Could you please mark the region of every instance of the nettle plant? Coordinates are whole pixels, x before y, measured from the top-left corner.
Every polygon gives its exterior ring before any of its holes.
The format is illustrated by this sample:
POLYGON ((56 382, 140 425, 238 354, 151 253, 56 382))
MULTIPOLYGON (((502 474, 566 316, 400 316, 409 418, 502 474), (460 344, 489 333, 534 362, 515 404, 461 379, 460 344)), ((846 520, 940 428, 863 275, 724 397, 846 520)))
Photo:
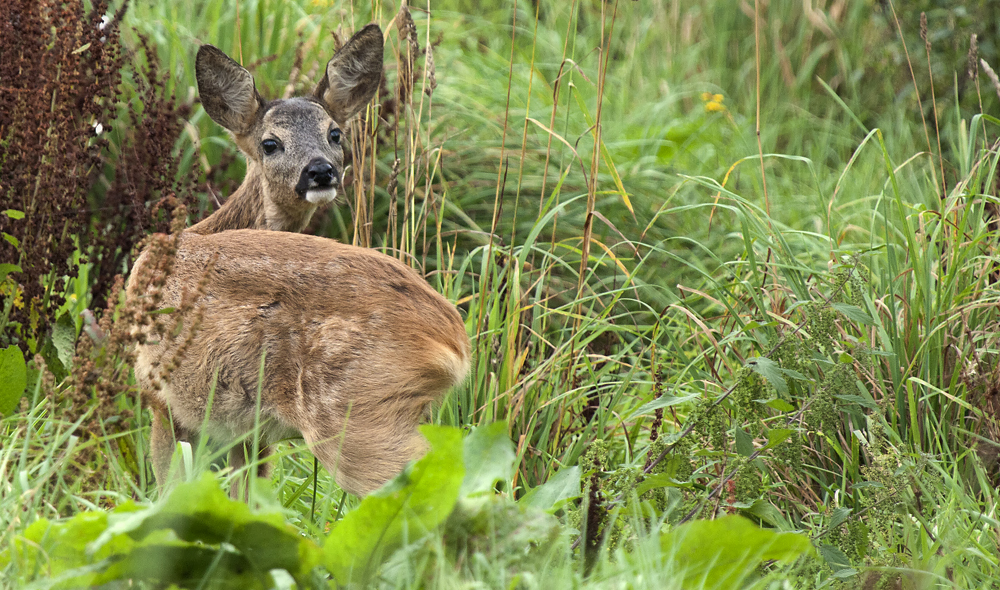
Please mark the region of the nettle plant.
MULTIPOLYGON (((816 274, 808 290, 812 298, 800 300, 776 278, 769 308, 750 295, 742 303, 754 312, 721 341, 743 362, 732 371, 728 388, 718 395, 702 395, 687 405, 666 401, 657 409, 644 451, 634 453, 642 460, 630 464, 619 456, 625 453, 607 438, 590 445, 580 461, 583 494, 579 506, 571 511, 569 523, 581 531, 584 550, 606 543, 617 545, 635 539, 635 514, 646 517, 648 523, 666 522, 674 524, 736 512, 778 529, 804 528, 812 531, 832 570, 866 562, 885 566, 898 563, 885 543, 904 512, 898 508, 913 501, 922 463, 896 453, 899 440, 889 440, 885 420, 895 412, 880 376, 880 362, 890 356, 871 345, 877 328, 871 274, 859 256, 852 256, 825 275, 816 274), (676 425, 676 432, 660 431, 663 421, 676 425), (870 554, 869 546, 883 554, 870 554)), ((668 387, 657 373, 652 382, 659 400, 668 387)), ((749 276, 736 277, 732 287, 754 283, 749 276)))

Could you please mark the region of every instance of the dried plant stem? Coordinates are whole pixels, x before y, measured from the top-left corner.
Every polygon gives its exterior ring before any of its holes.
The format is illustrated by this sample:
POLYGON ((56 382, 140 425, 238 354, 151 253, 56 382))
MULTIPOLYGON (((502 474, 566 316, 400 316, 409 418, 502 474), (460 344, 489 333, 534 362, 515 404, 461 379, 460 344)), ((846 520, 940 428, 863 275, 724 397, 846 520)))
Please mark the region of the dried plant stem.
POLYGON ((755 65, 756 87, 756 106, 755 133, 758 146, 761 171, 762 185, 768 224, 770 228, 771 222, 769 200, 761 137, 761 111, 760 40, 760 29, 759 0, 755 0, 754 24, 755 40, 755 65))
POLYGON ((909 55, 905 39, 895 10, 893 1, 889 0, 889 4, 904 52, 911 76, 912 80, 924 131, 928 153, 933 153, 925 116, 924 116, 920 94, 913 69, 912 62, 909 55))
POLYGON ((997 94, 998 98, 1000 98, 1000 79, 996 73, 988 63, 984 59, 980 59, 980 64, 983 66, 984 70, 991 81, 997 94))
MULTIPOLYGON (((500 154, 493 212, 488 248, 485 253, 487 257, 484 267, 484 272, 479 284, 480 303, 476 321, 475 334, 481 334, 491 273, 494 265, 493 249, 502 206, 502 195, 507 170, 505 146, 509 123, 509 113, 511 90, 513 83, 513 75, 517 25, 516 21, 517 13, 517 0, 515 0, 512 12, 511 45, 509 64, 507 91, 505 102, 503 125, 500 146, 500 154)), ((478 374, 480 354, 474 354, 473 375, 478 374)), ((478 384, 478 379, 473 381, 478 384)))
MULTIPOLYGON (((522 131, 522 142, 518 167, 518 172, 511 229, 510 243, 515 243, 516 223, 526 155, 527 134, 530 117, 530 109, 535 70, 535 60, 537 45, 537 34, 541 2, 536 2, 535 22, 532 40, 532 49, 529 67, 529 75, 525 111, 525 119, 522 131)), ((556 105, 552 106, 555 111, 556 105)), ((542 198, 544 201, 544 190, 542 198)))
POLYGON ((926 13, 921 12, 921 37, 924 42, 928 69, 929 80, 931 91, 932 105, 936 138, 937 142, 937 154, 940 168, 942 191, 942 196, 947 193, 947 187, 943 162, 943 156, 941 146, 940 132, 937 112, 933 73, 931 61, 931 45, 928 32, 926 13))

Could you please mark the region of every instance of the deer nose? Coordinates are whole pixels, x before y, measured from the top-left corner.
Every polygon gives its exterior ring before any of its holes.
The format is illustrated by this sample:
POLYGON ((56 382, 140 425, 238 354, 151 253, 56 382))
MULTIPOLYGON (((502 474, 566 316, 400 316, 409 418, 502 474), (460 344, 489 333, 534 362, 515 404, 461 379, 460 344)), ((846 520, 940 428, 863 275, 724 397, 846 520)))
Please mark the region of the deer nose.
POLYGON ((334 184, 337 176, 335 168, 327 161, 323 159, 318 158, 311 161, 307 166, 305 172, 310 181, 318 187, 327 187, 334 184))

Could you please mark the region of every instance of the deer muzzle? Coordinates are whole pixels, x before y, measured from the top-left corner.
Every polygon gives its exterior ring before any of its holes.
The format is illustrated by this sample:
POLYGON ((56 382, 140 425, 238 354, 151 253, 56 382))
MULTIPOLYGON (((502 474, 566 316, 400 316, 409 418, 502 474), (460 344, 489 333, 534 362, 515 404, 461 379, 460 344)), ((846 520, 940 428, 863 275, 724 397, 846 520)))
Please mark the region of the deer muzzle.
POLYGON ((320 204, 332 201, 336 196, 338 187, 340 183, 339 175, 335 167, 325 159, 315 158, 303 169, 295 189, 296 193, 311 203, 320 204))

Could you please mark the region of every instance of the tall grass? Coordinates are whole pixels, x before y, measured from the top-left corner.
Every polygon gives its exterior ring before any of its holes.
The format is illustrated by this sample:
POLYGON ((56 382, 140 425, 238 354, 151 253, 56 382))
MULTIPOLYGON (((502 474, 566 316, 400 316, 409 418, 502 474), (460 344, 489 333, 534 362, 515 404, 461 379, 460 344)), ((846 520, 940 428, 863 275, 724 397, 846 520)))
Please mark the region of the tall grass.
MULTIPOLYGON (((214 43, 249 67, 265 96, 307 90, 343 35, 374 19, 387 30, 387 84, 365 119, 352 125, 352 181, 348 205, 318 216, 313 232, 379 249, 412 265, 462 310, 475 347, 473 374, 434 411, 435 423, 467 427, 505 420, 516 451, 515 473, 500 489, 519 499, 573 465, 582 467, 583 498, 562 509, 569 527, 537 570, 507 574, 502 555, 485 553, 455 566, 444 536, 433 536, 397 554, 383 569, 385 586, 452 586, 474 578, 496 586, 582 583, 624 588, 673 575, 675 565, 661 560, 657 534, 684 520, 737 512, 775 529, 809 533, 822 559, 770 572, 754 584, 796 583, 803 587, 900 582, 916 586, 988 587, 998 563, 996 499, 997 439, 996 126, 989 83, 958 83, 934 61, 936 107, 913 95, 930 91, 929 79, 910 80, 903 47, 917 60, 914 5, 898 6, 899 26, 886 9, 859 2, 806 3, 776 0, 754 7, 713 1, 474 3, 457 0, 409 7, 412 29, 397 4, 378 1, 365 8, 320 0, 136 3, 126 17, 132 35, 148 35, 178 97, 194 92, 193 53, 199 43, 214 43), (580 559, 590 546, 603 548, 596 559, 580 559)), ((2 539, 11 539, 36 517, 155 496, 145 459, 145 424, 116 435, 79 436, 72 425, 49 417, 57 384, 38 382, 29 411, 4 420, 2 513, 13 515, 2 539), (73 468, 113 472, 100 492, 64 475, 81 445, 96 445, 104 463, 73 468)), ((304 454, 281 451, 274 489, 290 520, 310 535, 355 506, 304 454)), ((210 189, 200 196, 204 207, 244 172, 229 139, 197 108, 176 147, 184 170, 195 170, 210 189)))

